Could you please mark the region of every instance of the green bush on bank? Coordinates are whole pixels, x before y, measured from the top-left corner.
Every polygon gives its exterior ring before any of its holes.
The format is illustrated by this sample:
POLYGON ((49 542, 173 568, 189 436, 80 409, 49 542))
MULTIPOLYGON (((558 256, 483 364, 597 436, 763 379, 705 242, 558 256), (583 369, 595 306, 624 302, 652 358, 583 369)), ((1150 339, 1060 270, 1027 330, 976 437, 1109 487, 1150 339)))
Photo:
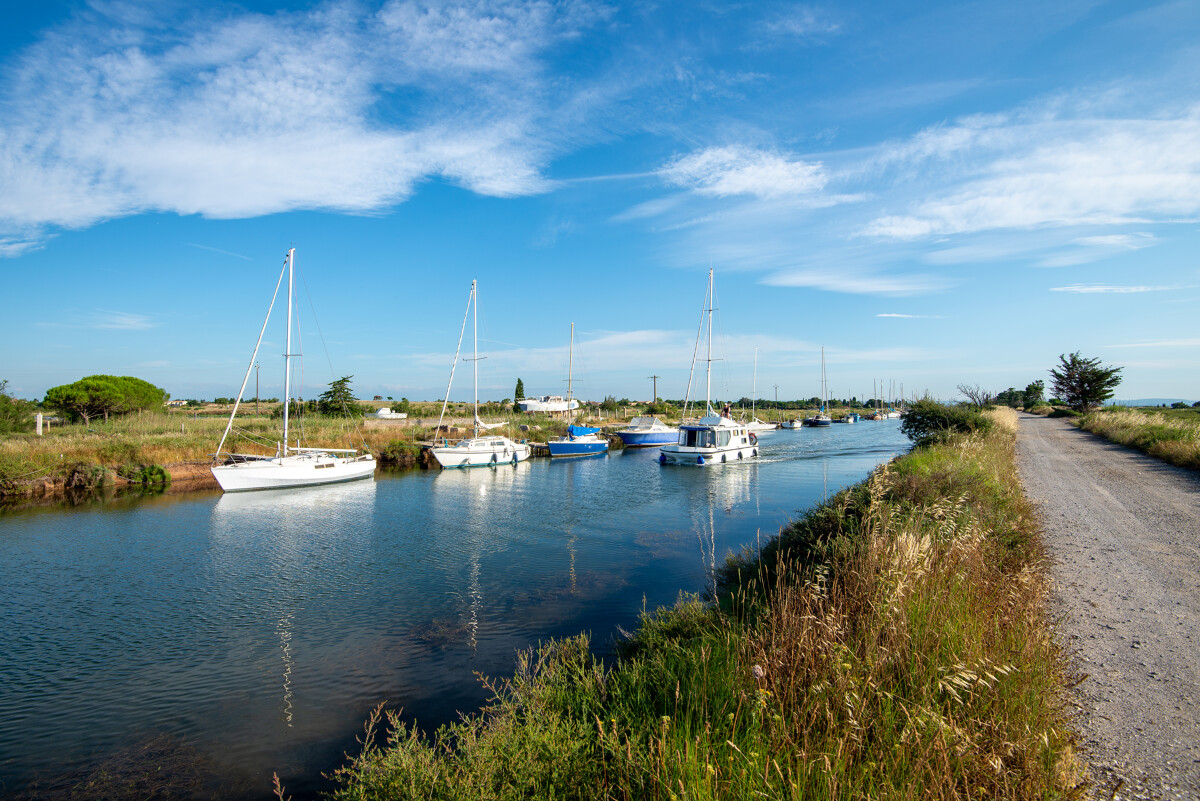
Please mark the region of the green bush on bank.
POLYGON ((586 636, 550 643, 521 656, 514 678, 490 684, 495 697, 485 710, 426 738, 392 712, 373 715, 360 753, 334 775, 336 799, 660 799, 1041 798, 1079 795, 1078 770, 1063 707, 1062 657, 1045 627, 1045 577, 1033 518, 1016 482, 1011 428, 954 435, 878 470, 869 480, 816 507, 760 550, 732 558, 722 573, 716 604, 685 597, 673 608, 644 614, 639 629, 608 665, 593 655, 586 636))
POLYGON ((926 446, 947 441, 953 434, 968 434, 976 432, 985 432, 991 429, 992 423, 980 410, 963 405, 948 405, 926 398, 913 402, 902 419, 901 429, 917 446, 926 446))

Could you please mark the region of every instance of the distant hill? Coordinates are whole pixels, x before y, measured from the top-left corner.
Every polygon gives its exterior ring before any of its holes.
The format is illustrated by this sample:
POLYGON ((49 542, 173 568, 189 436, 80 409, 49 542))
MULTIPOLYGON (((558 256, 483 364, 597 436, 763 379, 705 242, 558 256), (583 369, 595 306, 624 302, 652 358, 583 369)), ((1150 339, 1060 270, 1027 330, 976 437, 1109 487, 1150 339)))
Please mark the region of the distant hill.
POLYGON ((1195 401, 1182 398, 1138 398, 1136 399, 1118 399, 1108 402, 1104 405, 1139 406, 1158 406, 1165 405, 1169 406, 1173 403, 1182 401, 1190 406, 1195 401))

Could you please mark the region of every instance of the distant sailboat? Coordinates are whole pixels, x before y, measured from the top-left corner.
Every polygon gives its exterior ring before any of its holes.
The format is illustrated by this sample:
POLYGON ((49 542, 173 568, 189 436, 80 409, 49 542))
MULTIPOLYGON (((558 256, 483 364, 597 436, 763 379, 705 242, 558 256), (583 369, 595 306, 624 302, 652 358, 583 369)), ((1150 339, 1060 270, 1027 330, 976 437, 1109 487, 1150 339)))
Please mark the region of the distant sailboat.
POLYGON ((828 393, 826 376, 824 351, 822 345, 821 352, 821 372, 822 404, 818 413, 804 420, 804 425, 811 427, 824 427, 832 424, 832 417, 827 413, 828 401, 828 393))
POLYGON ((574 408, 571 404, 573 369, 573 336, 574 324, 572 321, 570 337, 567 404, 569 421, 567 434, 563 437, 553 439, 547 442, 551 457, 576 457, 601 455, 608 451, 609 445, 608 440, 597 435, 600 429, 573 425, 570 421, 574 408))
POLYGON ((759 420, 756 416, 756 396, 757 352, 758 348, 756 346, 754 357, 754 367, 752 387, 752 411, 751 420, 746 424, 748 429, 753 432, 770 431, 778 429, 776 423, 769 423, 759 420))
MULTIPOLYGON (((477 282, 472 280, 467 309, 468 315, 474 308, 474 355, 472 359, 474 370, 474 397, 473 436, 452 445, 447 443, 430 450, 442 468, 464 468, 510 464, 514 465, 529 458, 531 450, 529 445, 523 442, 519 443, 503 436, 479 436, 480 428, 487 428, 480 419, 478 405, 478 363, 477 314, 477 282)), ((440 430, 447 405, 459 352, 457 350, 438 426, 440 430)), ((463 330, 460 334, 459 349, 465 332, 466 316, 464 316, 463 330)))

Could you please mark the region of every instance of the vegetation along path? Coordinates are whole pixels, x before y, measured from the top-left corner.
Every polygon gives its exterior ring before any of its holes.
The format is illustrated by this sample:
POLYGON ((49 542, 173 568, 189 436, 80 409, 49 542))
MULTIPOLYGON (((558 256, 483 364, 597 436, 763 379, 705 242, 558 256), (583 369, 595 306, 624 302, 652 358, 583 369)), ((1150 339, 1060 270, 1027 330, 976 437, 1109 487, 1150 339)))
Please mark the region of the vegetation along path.
POLYGON ((1197 798, 1200 791, 1200 476, 1075 429, 1065 420, 1024 415, 1019 423, 1018 458, 1020 476, 1028 497, 1040 507, 1047 549, 1053 559, 1054 603, 1075 668, 1084 679, 1077 690, 1081 729, 1099 798, 1197 798))

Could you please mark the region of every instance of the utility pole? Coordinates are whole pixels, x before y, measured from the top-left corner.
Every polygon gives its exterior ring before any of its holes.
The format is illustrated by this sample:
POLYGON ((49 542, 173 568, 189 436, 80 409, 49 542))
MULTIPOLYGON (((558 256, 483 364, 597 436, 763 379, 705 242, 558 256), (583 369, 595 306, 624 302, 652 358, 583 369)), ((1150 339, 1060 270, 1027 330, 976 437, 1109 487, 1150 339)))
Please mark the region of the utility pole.
POLYGON ((651 378, 653 382, 652 399, 651 404, 657 404, 657 379, 660 377, 656 375, 653 375, 648 378, 651 378))
POLYGON ((259 365, 257 361, 255 364, 256 386, 255 409, 255 415, 259 416, 259 365))

